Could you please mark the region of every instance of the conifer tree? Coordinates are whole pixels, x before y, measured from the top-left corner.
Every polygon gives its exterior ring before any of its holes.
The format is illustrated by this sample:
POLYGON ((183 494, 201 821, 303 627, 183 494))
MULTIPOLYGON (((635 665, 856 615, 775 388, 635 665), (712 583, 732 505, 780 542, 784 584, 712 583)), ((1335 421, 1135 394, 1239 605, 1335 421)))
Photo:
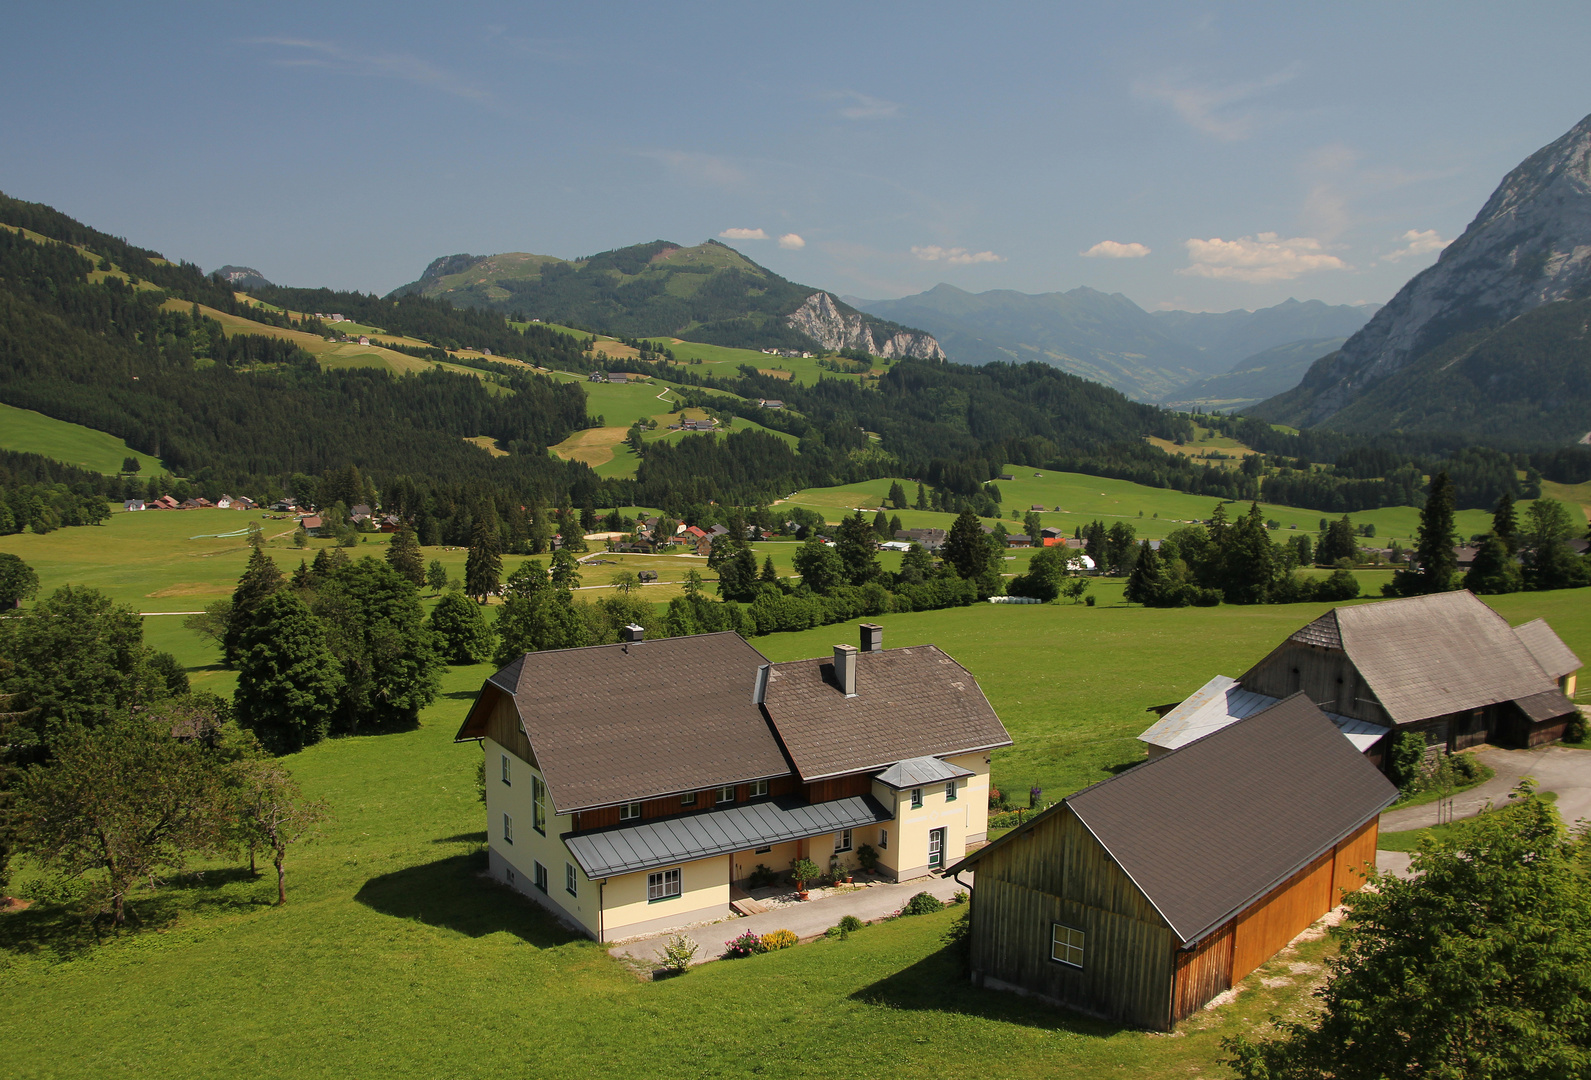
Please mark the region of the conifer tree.
POLYGON ((478 519, 474 525, 466 563, 465 592, 480 604, 486 604, 489 596, 497 591, 500 583, 501 567, 500 543, 496 528, 483 519, 478 519))
POLYGON ((1518 546, 1518 524, 1513 497, 1505 491, 1499 498, 1494 509, 1492 531, 1505 546, 1510 554, 1516 553, 1518 546))
POLYGON ((907 508, 907 497, 903 488, 898 480, 892 482, 888 495, 888 499, 894 509, 903 509, 907 508))
POLYGON ((1425 506, 1422 510, 1415 552, 1419 570, 1399 570, 1383 588, 1384 594, 1395 596, 1416 596, 1451 590, 1457 567, 1457 559, 1454 550, 1455 537, 1452 484, 1445 470, 1433 477, 1425 506))
POLYGON ((226 666, 237 667, 241 653, 243 631, 252 621, 255 610, 269 597, 284 586, 284 576, 271 558, 260 547, 252 548, 247 566, 234 591, 228 628, 222 645, 226 666))
POLYGON ((949 531, 943 547, 944 558, 964 580, 980 581, 989 569, 990 549, 983 535, 980 521, 971 509, 966 509, 959 514, 949 531))
POLYGON ((402 577, 418 586, 424 585, 426 581, 423 554, 419 546, 413 529, 405 523, 393 536, 386 553, 386 560, 402 577))
POLYGON ((924 511, 929 509, 929 504, 924 484, 920 480, 917 487, 917 494, 914 509, 924 511))

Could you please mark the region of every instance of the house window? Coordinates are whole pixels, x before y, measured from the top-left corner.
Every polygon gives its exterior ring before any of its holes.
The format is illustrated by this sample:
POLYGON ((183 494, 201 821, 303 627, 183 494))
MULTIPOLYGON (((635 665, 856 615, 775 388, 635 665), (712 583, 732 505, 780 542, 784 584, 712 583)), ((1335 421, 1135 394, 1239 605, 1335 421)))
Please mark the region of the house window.
POLYGON ((677 898, 682 895, 681 869, 675 868, 648 875, 648 902, 657 902, 677 898))
POLYGON ((510 758, 506 753, 501 756, 501 780, 504 785, 511 785, 511 777, 510 758))
POLYGON ((513 830, 512 819, 509 814, 503 813, 503 840, 508 843, 513 844, 513 830))
POLYGON ((1084 953, 1084 931, 1058 923, 1052 923, 1052 940, 1051 959, 1063 964, 1081 969, 1083 965, 1084 953))
POLYGON ((772 847, 770 846, 759 847, 754 850, 754 854, 764 854, 771 853, 772 847))
POLYGON ((922 788, 913 788, 911 791, 911 807, 914 809, 921 808, 923 804, 922 788))
POLYGON ((734 803, 736 796, 734 785, 727 785, 717 789, 717 804, 734 803))
POLYGON ((534 862, 534 881, 536 888, 544 893, 548 893, 548 872, 547 868, 538 862, 534 862))
POLYGON ((624 821, 639 820, 642 815, 642 804, 638 802, 621 805, 619 812, 619 821, 624 821))
POLYGON ((955 780, 951 780, 946 783, 945 788, 945 801, 956 801, 957 797, 957 788, 955 780))
POLYGON ((697 802, 697 793, 693 791, 682 794, 680 798, 680 802, 681 806, 695 806, 697 802))
POLYGON ((572 896, 577 896, 577 871, 573 864, 566 863, 566 891, 572 896))
POLYGON ((852 850, 853 842, 853 831, 849 828, 835 834, 834 853, 848 852, 852 850))
POLYGON ((766 797, 769 793, 769 781, 765 779, 761 780, 752 781, 749 786, 749 798, 755 798, 766 797))
POLYGON ((879 848, 882 850, 888 850, 888 830, 881 828, 879 831, 879 848))
POLYGON ((546 790, 545 785, 539 777, 532 774, 532 793, 534 810, 533 821, 533 826, 537 832, 545 835, 546 829, 546 810, 545 806, 546 790))

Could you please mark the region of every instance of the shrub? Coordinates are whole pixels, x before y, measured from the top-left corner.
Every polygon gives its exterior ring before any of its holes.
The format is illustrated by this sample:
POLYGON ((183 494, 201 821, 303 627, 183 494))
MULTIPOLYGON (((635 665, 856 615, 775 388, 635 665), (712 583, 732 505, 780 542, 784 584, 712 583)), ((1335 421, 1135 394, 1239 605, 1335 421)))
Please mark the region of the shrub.
POLYGON ((760 939, 763 950, 767 952, 776 951, 792 947, 800 943, 796 933, 787 929, 779 929, 764 935, 760 939))
POLYGON ((682 934, 672 935, 659 954, 659 958, 666 969, 675 974, 683 974, 688 968, 698 948, 697 942, 682 934))
POLYGON ((872 872, 876 869, 878 862, 878 853, 871 845, 865 844, 857 849, 856 854, 859 865, 867 872, 872 872))
POLYGON ((1566 726, 1563 741, 1577 744, 1586 742, 1587 736, 1587 726, 1584 714, 1577 710, 1573 717, 1569 720, 1566 726))
POLYGON ((856 916, 848 914, 841 919, 838 925, 841 930, 847 932, 853 932, 862 929, 866 924, 856 916))
POLYGON ((901 916, 912 916, 937 912, 944 908, 944 903, 929 893, 925 892, 919 892, 910 899, 901 911, 901 916))
POLYGON ((748 883, 750 887, 754 889, 773 884, 778 879, 778 874, 767 866, 759 863, 749 876, 748 883))
POLYGON ((1096 604, 1096 596, 1090 595, 1085 598, 1085 605, 1093 608, 1096 604))
POLYGON ((725 946, 724 958, 742 958, 762 953, 767 951, 761 938, 753 932, 749 930, 733 939, 726 941, 725 946))
POLYGON ((793 862, 791 872, 795 881, 802 885, 809 885, 817 881, 821 876, 822 870, 815 862, 809 859, 798 859, 793 862))
POLYGON ((969 898, 969 894, 964 890, 958 890, 952 894, 951 903, 955 905, 965 904, 969 898))
POLYGON ((1423 775, 1422 768, 1425 756, 1426 744, 1422 733, 1407 730, 1396 737, 1392 745, 1390 755, 1389 777, 1405 797, 1419 790, 1423 775))

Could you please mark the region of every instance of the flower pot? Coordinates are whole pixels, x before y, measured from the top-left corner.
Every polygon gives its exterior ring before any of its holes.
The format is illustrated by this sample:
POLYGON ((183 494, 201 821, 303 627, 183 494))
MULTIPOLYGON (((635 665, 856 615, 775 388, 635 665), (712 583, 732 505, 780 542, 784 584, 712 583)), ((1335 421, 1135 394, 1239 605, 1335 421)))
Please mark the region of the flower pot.
POLYGON ((809 892, 803 889, 804 890, 798 890, 797 894, 799 901, 807 901, 809 898, 809 892))

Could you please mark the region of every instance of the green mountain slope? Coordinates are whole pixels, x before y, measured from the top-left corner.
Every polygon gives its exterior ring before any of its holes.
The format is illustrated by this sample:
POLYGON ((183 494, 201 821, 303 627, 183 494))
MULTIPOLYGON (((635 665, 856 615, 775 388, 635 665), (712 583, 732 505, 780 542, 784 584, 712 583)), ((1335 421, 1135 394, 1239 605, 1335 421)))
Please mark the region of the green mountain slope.
POLYGON ((943 357, 931 336, 863 314, 817 289, 789 281, 713 239, 691 248, 659 240, 569 261, 542 255, 511 253, 490 256, 454 255, 434 260, 419 280, 394 291, 393 297, 420 295, 447 300, 455 305, 523 315, 544 321, 592 328, 629 337, 670 336, 692 341, 744 348, 862 348, 881 356, 943 357))
MULTIPOLYGON (((1373 393, 1360 396, 1329 418, 1330 428, 1349 433, 1456 434, 1501 447, 1526 447, 1578 441, 1591 427, 1591 300, 1564 300, 1543 305, 1495 329, 1479 330, 1453 337, 1376 385, 1373 393)), ((1331 355, 1311 370, 1304 384, 1266 402, 1267 416, 1305 418, 1320 388, 1312 383, 1320 369, 1331 369, 1331 355)))
POLYGON ((1238 362, 1230 371, 1201 380, 1168 396, 1164 403, 1175 408, 1224 411, 1235 409, 1285 392, 1297 386, 1314 361, 1340 348, 1346 337, 1303 340, 1269 348, 1238 362))

